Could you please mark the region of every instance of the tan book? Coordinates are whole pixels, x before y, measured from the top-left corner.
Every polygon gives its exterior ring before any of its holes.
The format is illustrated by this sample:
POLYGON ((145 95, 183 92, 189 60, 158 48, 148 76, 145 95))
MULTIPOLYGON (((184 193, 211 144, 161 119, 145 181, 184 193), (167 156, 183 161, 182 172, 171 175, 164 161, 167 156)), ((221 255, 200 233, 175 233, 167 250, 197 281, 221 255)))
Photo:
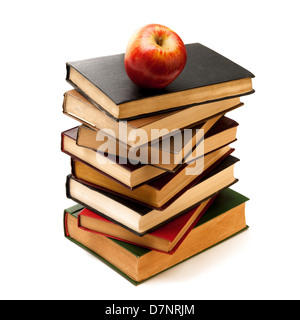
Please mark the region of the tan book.
MULTIPOLYGON (((65 210, 64 217, 65 234, 66 238, 78 245, 92 254, 135 285, 137 285, 148 279, 189 258, 237 234, 242 231, 247 229, 245 213, 245 204, 249 199, 227 187, 216 198, 193 229, 189 233, 180 246, 172 255, 148 249, 94 233, 83 230, 79 228, 77 219, 78 213, 82 210, 82 206, 78 205, 65 210)), ((97 274, 97 277, 106 277, 106 272, 97 274)), ((81 269, 78 276, 83 276, 86 271, 81 269)))
POLYGON ((94 187, 77 180, 71 175, 67 177, 66 188, 67 197, 83 205, 92 211, 99 214, 139 235, 143 235, 148 233, 178 216, 216 194, 221 190, 239 181, 234 176, 234 166, 240 160, 230 155, 215 168, 212 170, 202 179, 179 196, 164 210, 158 210, 141 204, 137 202, 94 187))
POLYGON ((72 170, 72 175, 78 180, 97 188, 99 188, 136 201, 143 204, 157 209, 158 210, 162 210, 168 206, 178 194, 183 194, 191 185, 196 183, 202 179, 215 167, 230 155, 235 150, 227 146, 226 146, 204 156, 203 172, 201 174, 193 175, 186 175, 186 168, 189 167, 193 168, 195 164, 186 165, 176 172, 175 173, 171 172, 161 177, 132 190, 131 190, 104 174, 79 161, 72 160, 71 164, 72 170))
POLYGON ((153 166, 140 164, 134 165, 129 162, 121 164, 115 159, 111 160, 111 159, 92 150, 87 148, 81 147, 76 144, 76 139, 78 127, 77 127, 64 131, 61 135, 61 151, 69 155, 74 159, 78 160, 95 169, 109 176, 116 181, 130 189, 135 188, 155 178, 167 173, 165 170, 153 166))
POLYGON ((156 230, 141 237, 118 225, 86 208, 84 208, 78 215, 78 227, 89 232, 94 232, 116 239, 137 245, 147 248, 156 250, 170 254, 172 254, 177 250, 184 239, 213 202, 216 196, 203 202, 198 206, 190 210, 166 224, 156 230))
MULTIPOLYGON (((223 114, 210 119, 203 123, 190 128, 191 132, 185 136, 187 130, 181 130, 170 138, 160 139, 159 142, 148 144, 145 146, 141 146, 137 151, 128 145, 123 143, 116 139, 99 139, 98 134, 98 130, 92 129, 88 126, 82 125, 78 127, 76 143, 78 146, 88 148, 103 154, 110 154, 119 157, 127 158, 131 163, 136 162, 153 165, 156 167, 169 171, 173 171, 180 164, 185 162, 185 157, 191 157, 192 152, 205 136, 213 129, 214 132, 219 132, 221 130, 229 129, 228 125, 224 127, 224 123, 223 114)), ((229 135, 224 143, 224 139, 219 138, 215 139, 213 146, 209 139, 207 147, 206 146, 207 153, 226 144, 235 140, 235 137, 228 141, 229 135)), ((231 120, 231 127, 237 126, 237 123, 231 120)))
POLYGON ((153 140, 156 140, 167 135, 174 130, 179 130, 183 128, 191 127, 196 124, 207 121, 211 118, 218 116, 244 105, 240 101, 239 97, 224 100, 201 105, 197 105, 190 108, 150 116, 138 119, 127 121, 118 121, 109 116, 102 110, 96 107, 74 89, 64 94, 63 109, 63 113, 75 119, 91 128, 97 130, 102 129, 108 129, 112 131, 116 139, 131 147, 138 147, 146 144, 153 140), (143 139, 140 138, 140 131, 143 130, 143 139), (151 131, 154 129, 158 131, 151 131))

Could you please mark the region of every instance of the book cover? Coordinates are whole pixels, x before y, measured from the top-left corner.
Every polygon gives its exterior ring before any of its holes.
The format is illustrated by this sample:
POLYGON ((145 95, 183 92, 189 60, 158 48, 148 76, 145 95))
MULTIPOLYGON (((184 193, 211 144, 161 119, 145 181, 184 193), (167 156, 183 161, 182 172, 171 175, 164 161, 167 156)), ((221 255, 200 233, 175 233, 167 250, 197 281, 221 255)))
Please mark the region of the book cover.
POLYGON ((79 130, 81 138, 76 140, 80 143, 91 145, 87 139, 93 135, 93 130, 97 132, 99 130, 108 129, 113 131, 113 135, 119 141, 124 143, 124 147, 129 146, 133 148, 144 147, 151 141, 152 143, 167 136, 172 130, 178 130, 206 122, 204 128, 208 128, 214 120, 216 118, 243 105, 239 97, 197 105, 193 107, 169 112, 161 113, 129 121, 124 122, 117 121, 95 106, 73 89, 64 93, 63 110, 64 114, 80 122, 91 130, 79 130), (137 139, 139 129, 143 129, 144 134, 142 140, 137 139), (159 129, 159 132, 152 137, 152 129, 159 129), (161 130, 162 128, 167 130, 161 130))
POLYGON ((192 209, 152 232, 143 237, 139 237, 107 219, 86 208, 83 209, 78 215, 77 222, 78 220, 78 227, 89 232, 94 232, 112 238, 123 241, 150 249, 155 250, 169 254, 173 254, 178 248, 183 241, 199 220, 205 213, 217 196, 216 194, 215 196, 205 201, 199 206, 192 209), (110 229, 112 230, 112 234, 97 230, 97 227, 93 226, 89 227, 82 223, 82 218, 86 216, 90 220, 100 221, 104 224, 110 224, 110 229), (168 250, 159 244, 160 240, 164 240, 164 243, 169 242, 168 250), (119 234, 125 235, 122 238, 119 234))
POLYGON ((119 54, 71 62, 66 63, 67 72, 66 79, 71 85, 97 107, 104 110, 117 119, 121 119, 126 120, 144 116, 161 112, 175 110, 179 108, 188 107, 201 103, 253 93, 252 83, 248 84, 242 93, 237 94, 233 91, 210 98, 204 97, 193 100, 187 100, 187 105, 182 105, 176 93, 187 93, 188 90, 216 85, 242 79, 250 79, 255 76, 244 68, 218 53, 199 43, 186 44, 187 56, 187 60, 185 68, 179 76, 166 88, 157 90, 143 89, 136 86, 127 76, 124 66, 124 54, 119 54), (77 85, 71 80, 70 73, 70 69, 76 70, 77 74, 87 80, 97 90, 103 95, 100 104, 91 93, 88 93, 77 85), (142 114, 137 104, 130 115, 128 105, 131 102, 140 102, 139 106, 143 105, 145 109, 145 104, 150 97, 149 108, 142 114), (177 104, 167 105, 165 102, 171 98, 171 94, 177 100, 177 104), (123 117, 119 112, 121 105, 126 105, 123 117), (163 95, 164 102, 160 108, 158 108, 158 104, 163 95), (156 103, 157 109, 153 112, 152 100, 156 103), (106 107, 107 100, 114 108, 106 107))
MULTIPOLYGON (((154 190, 161 193, 168 184, 173 183, 174 179, 181 174, 185 170, 186 166, 184 166, 179 170, 173 173, 173 172, 168 173, 152 181, 148 182, 139 188, 132 190, 131 189, 129 193, 126 189, 120 187, 115 190, 113 183, 113 181, 107 181, 110 185, 105 184, 101 186, 99 184, 95 184, 95 182, 88 181, 89 177, 88 178, 85 169, 85 176, 77 172, 78 165, 83 166, 72 158, 71 161, 71 173, 74 178, 79 181, 96 189, 104 190, 104 191, 112 193, 124 198, 140 203, 150 208, 158 210, 163 210, 165 209, 187 190, 200 181, 212 170, 216 167, 230 155, 236 150, 228 147, 222 154, 215 162, 210 165, 200 174, 193 179, 183 187, 179 191, 175 192, 175 188, 172 189, 172 196, 162 204, 154 203, 154 200, 150 201, 145 193, 142 200, 138 195, 142 193, 141 189, 145 190, 145 187, 149 187, 154 190)), ((88 170, 90 168, 86 167, 88 170)))
MULTIPOLYGON (((90 128, 84 125, 79 126, 77 131, 76 146, 83 147, 95 151, 110 157, 116 157, 116 160, 122 159, 131 162, 131 159, 138 162, 137 164, 151 165, 157 168, 165 170, 169 172, 174 172, 179 169, 191 155, 194 155, 195 150, 200 143, 204 143, 204 154, 208 153, 235 141, 236 141, 236 136, 233 137, 226 135, 227 130, 238 126, 237 122, 227 117, 224 114, 207 121, 207 122, 194 125, 181 130, 171 139, 167 136, 167 140, 162 139, 158 142, 149 144, 145 147, 141 147, 139 154, 146 151, 146 157, 141 157, 134 153, 128 153, 131 147, 122 143, 117 139, 111 138, 112 152, 107 145, 107 141, 97 141, 97 135, 98 131, 90 128), (226 137, 222 139, 215 139, 213 145, 206 139, 218 134, 226 137), (189 129, 191 133, 190 139, 185 139, 185 130, 189 129), (197 136, 197 130, 203 129, 203 135, 197 136), (160 155, 155 156, 156 161, 152 161, 151 153, 160 155), (102 151, 101 146, 104 142, 107 149, 102 151), (121 156, 118 154, 126 155, 126 158, 121 156), (207 149, 205 142, 209 143, 207 149), (181 141, 177 139, 180 137, 181 141)), ((191 162, 202 156, 193 156, 191 162)))
MULTIPOLYGON (((163 211, 155 210, 145 205, 117 195, 91 186, 78 181, 70 175, 67 176, 66 185, 66 196, 74 201, 83 205, 92 211, 116 223, 138 235, 141 236, 153 231, 169 221, 191 209, 226 188, 229 187, 239 180, 233 177, 231 172, 229 176, 224 177, 222 184, 217 186, 213 185, 210 188, 210 192, 203 190, 203 194, 207 195, 200 199, 198 192, 194 196, 193 202, 191 201, 184 205, 180 205, 185 208, 178 211, 174 211, 178 201, 180 202, 189 197, 189 192, 198 189, 207 181, 210 183, 216 179, 216 177, 230 169, 233 170, 234 166, 239 160, 239 159, 230 155, 215 168, 208 173, 204 178, 187 191, 163 211), (133 225, 139 222, 145 215, 149 221, 149 217, 155 215, 156 217, 159 211, 160 217, 163 221, 152 226, 153 227, 148 227, 146 231, 138 231, 133 225), (77 196, 72 195, 71 184, 72 183, 82 189, 79 194, 77 190, 77 196), (102 198, 101 203, 86 197, 88 196, 82 193, 93 194, 97 199, 102 198), (132 219, 132 226, 128 227, 125 212, 127 212, 132 219), (110 211, 113 205, 116 204, 118 208, 118 212, 110 211), (111 204, 105 207, 102 205, 102 201, 107 201, 111 204), (168 218, 164 217, 167 211, 170 216, 168 218), (110 215, 117 216, 113 219, 110 215), (96 209, 96 206, 103 209, 96 209)), ((148 223, 152 224, 154 221, 148 223)))
MULTIPOLYGON (((73 238, 68 229, 68 216, 71 216, 77 219, 77 216, 84 207, 79 205, 74 206, 64 210, 64 234, 66 238, 76 244, 96 257, 133 284, 136 285, 140 284, 158 274, 198 254, 207 250, 241 232, 247 229, 247 225, 237 228, 237 230, 228 233, 224 235, 224 230, 222 231, 223 237, 211 242, 208 246, 197 250, 197 244, 195 244, 195 249, 190 255, 186 254, 179 258, 175 255, 180 255, 185 248, 182 248, 181 252, 177 252, 173 255, 167 255, 163 253, 156 252, 156 260, 151 260, 153 264, 164 256, 170 256, 171 261, 166 262, 156 274, 149 275, 147 279, 137 280, 126 273, 114 261, 110 260, 109 252, 105 259, 100 251, 106 248, 100 247, 96 250, 92 250, 87 243, 91 243, 92 240, 88 242, 83 241, 85 237, 89 238, 91 233, 81 230, 82 233, 81 240, 73 238)), ((201 232, 201 227, 219 217, 249 200, 250 199, 228 187, 221 192, 208 209, 205 214, 197 223, 182 245, 183 247, 189 244, 189 240, 197 233, 197 229, 201 232)), ((97 238, 102 239, 102 237, 107 239, 106 243, 114 242, 115 246, 132 257, 132 261, 136 261, 138 264, 139 259, 143 257, 147 259, 147 256, 151 257, 153 250, 131 244, 118 240, 99 235, 95 235, 97 238)), ((218 231, 218 224, 213 225, 213 230, 218 231)), ((151 266, 149 263, 149 269, 151 266)))
POLYGON ((131 164, 130 162, 124 163, 118 159, 120 158, 108 154, 104 156, 88 148, 80 147, 76 145, 76 139, 78 128, 77 127, 61 132, 61 151, 76 160, 81 162, 108 177, 119 183, 123 186, 131 190, 132 190, 156 178, 168 173, 167 171, 153 166, 142 164, 131 164), (104 165, 99 162, 97 158, 99 156, 107 159, 107 164, 104 165))

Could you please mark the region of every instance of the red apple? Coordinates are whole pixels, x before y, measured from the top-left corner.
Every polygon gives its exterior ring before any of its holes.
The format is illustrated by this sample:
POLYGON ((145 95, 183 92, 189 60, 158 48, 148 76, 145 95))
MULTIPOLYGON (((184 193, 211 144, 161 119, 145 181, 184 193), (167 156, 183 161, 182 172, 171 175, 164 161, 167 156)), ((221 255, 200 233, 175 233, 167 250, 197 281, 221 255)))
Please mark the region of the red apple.
POLYGON ((129 77, 137 86, 145 88, 163 88, 170 84, 182 71, 185 65, 187 57, 186 49, 184 44, 180 37, 173 31, 169 28, 165 26, 157 24, 151 24, 143 27, 135 32, 130 39, 126 50, 124 62, 126 72, 129 77))

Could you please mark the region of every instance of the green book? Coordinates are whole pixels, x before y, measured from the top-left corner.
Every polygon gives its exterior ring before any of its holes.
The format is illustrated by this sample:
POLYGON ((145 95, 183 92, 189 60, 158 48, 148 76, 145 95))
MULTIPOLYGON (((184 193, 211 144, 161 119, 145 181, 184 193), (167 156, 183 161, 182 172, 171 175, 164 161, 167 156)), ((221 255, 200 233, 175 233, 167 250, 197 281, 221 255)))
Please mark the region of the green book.
POLYGON ((64 210, 64 227, 65 237, 71 241, 97 257, 132 283, 137 285, 159 273, 172 267, 202 252, 247 229, 245 214, 245 204, 249 199, 241 194, 229 188, 227 188, 220 192, 212 204, 179 247, 172 255, 148 249, 110 238, 91 232, 80 229, 77 225, 77 215, 84 207, 79 204, 64 210))

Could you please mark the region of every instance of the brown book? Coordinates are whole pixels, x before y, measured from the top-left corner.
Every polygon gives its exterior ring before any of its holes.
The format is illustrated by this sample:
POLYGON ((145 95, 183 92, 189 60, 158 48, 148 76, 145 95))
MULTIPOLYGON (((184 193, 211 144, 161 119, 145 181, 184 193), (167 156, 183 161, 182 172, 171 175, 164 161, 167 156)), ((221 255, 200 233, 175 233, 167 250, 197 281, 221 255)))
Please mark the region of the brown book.
MULTIPOLYGON (((193 152, 185 154, 181 149, 178 154, 171 157, 172 153, 169 152, 170 158, 170 163, 148 164, 132 164, 129 159, 126 164, 120 163, 118 156, 96 152, 96 144, 92 144, 95 136, 87 135, 84 143, 89 147, 85 147, 79 146, 76 142, 76 138, 78 141, 78 131, 80 127, 76 127, 62 133, 62 150, 73 158, 82 162, 103 174, 108 176, 129 189, 134 189, 154 179, 163 175, 168 171, 175 172, 183 166, 174 161, 179 160, 185 156, 187 157, 182 161, 189 163, 197 159, 197 155, 194 155, 195 151, 195 147, 193 152), (98 159, 107 160, 107 164, 103 165, 99 163, 98 159)), ((203 129, 206 133, 204 137, 204 145, 202 150, 197 139, 193 139, 192 143, 206 154, 227 145, 236 140, 236 134, 238 123, 233 120, 226 117, 222 117, 217 122, 212 119, 206 122, 203 129)), ((169 150, 163 150, 161 154, 168 153, 169 150)), ((89 129, 86 130, 89 132, 94 132, 89 129)))
MULTIPOLYGON (((138 162, 145 164, 150 164, 154 166, 168 171, 172 171, 180 164, 184 162, 184 158, 190 156, 193 150, 214 127, 218 126, 219 130, 224 130, 229 128, 224 126, 223 114, 210 119, 203 123, 190 128, 191 132, 190 136, 184 136, 185 132, 181 130, 172 136, 172 138, 167 137, 155 143, 148 144, 139 148, 138 152, 131 147, 123 143, 116 139, 110 138, 100 141, 97 138, 98 131, 84 125, 79 126, 77 134, 77 138, 76 142, 78 146, 85 147, 104 154, 109 154, 128 159, 131 163, 138 162), (202 129, 204 131, 197 132, 202 129), (109 153, 111 149, 113 153, 109 153)), ((232 141, 236 138, 235 137, 230 140, 227 139, 225 143, 222 139, 216 139, 215 142, 220 141, 220 143, 215 144, 214 148, 209 140, 210 146, 206 147, 207 153, 232 141)), ((234 125, 238 125, 234 121, 234 125)))
POLYGON ((207 133, 204 137, 192 150, 184 159, 184 163, 189 163, 197 159, 196 147, 201 149, 205 155, 217 149, 232 143, 238 139, 236 139, 237 133, 237 128, 239 124, 235 121, 225 116, 223 116, 207 133))
POLYGON ((69 155, 74 159, 78 160, 108 176, 116 181, 130 189, 135 188, 157 177, 167 173, 165 170, 148 165, 139 164, 135 165, 128 162, 125 164, 120 163, 118 159, 111 159, 92 150, 87 148, 77 146, 76 141, 78 127, 62 132, 61 137, 61 151, 69 155))
POLYGON ((204 122, 213 117, 226 113, 243 105, 240 101, 239 97, 196 106, 181 110, 159 114, 129 121, 126 122, 126 127, 124 126, 125 122, 118 121, 109 116, 103 111, 97 108, 79 93, 75 89, 64 93, 63 109, 63 113, 75 119, 91 128, 96 130, 103 129, 108 129, 113 131, 116 139, 132 147, 138 147, 148 143, 153 140, 157 140, 173 130, 177 130, 195 125, 204 122), (146 134, 143 139, 139 139, 139 130, 143 130, 146 134), (156 135, 152 134, 152 129, 157 129, 160 131, 156 135))
POLYGON ((234 167, 238 159, 230 155, 215 168, 211 171, 200 181, 191 187, 178 197, 164 210, 157 210, 141 204, 137 202, 94 187, 77 180, 70 175, 67 177, 66 188, 67 197, 83 205, 92 211, 120 225, 141 236, 150 232, 199 204, 219 192, 223 189, 237 182, 234 176, 234 167))
MULTIPOLYGON (((120 196, 134 200, 140 203, 158 210, 162 210, 169 206, 179 194, 182 194, 194 184, 202 179, 214 168, 229 156, 234 150, 228 146, 226 146, 204 156, 204 162, 203 173, 196 175, 186 175, 186 169, 188 165, 182 166, 180 170, 166 174, 161 177, 132 190, 130 190, 119 183, 113 180, 109 177, 90 167, 79 161, 72 160, 71 164, 72 168, 72 175, 78 180, 97 188, 114 193, 120 196)), ((192 168, 194 164, 189 165, 192 168)))
MULTIPOLYGON (((229 188, 225 188, 217 197, 196 225, 184 240, 174 254, 172 255, 148 249, 121 241, 83 230, 79 228, 77 219, 78 213, 78 205, 73 208, 66 209, 64 213, 64 225, 65 237, 93 255, 131 282, 136 285, 165 270, 205 250, 214 246, 248 228, 245 215, 245 204, 249 199, 229 188)), ((79 270, 79 275, 83 277, 86 270, 79 270)), ((100 273, 99 277, 105 277, 105 273, 100 273)))
POLYGON ((170 254, 174 254, 188 234, 213 202, 216 196, 205 201, 198 206, 190 210, 166 224, 154 231, 141 237, 97 214, 86 208, 84 208, 78 215, 78 227, 84 230, 104 235, 108 237, 116 239, 151 249, 156 250, 170 254))

